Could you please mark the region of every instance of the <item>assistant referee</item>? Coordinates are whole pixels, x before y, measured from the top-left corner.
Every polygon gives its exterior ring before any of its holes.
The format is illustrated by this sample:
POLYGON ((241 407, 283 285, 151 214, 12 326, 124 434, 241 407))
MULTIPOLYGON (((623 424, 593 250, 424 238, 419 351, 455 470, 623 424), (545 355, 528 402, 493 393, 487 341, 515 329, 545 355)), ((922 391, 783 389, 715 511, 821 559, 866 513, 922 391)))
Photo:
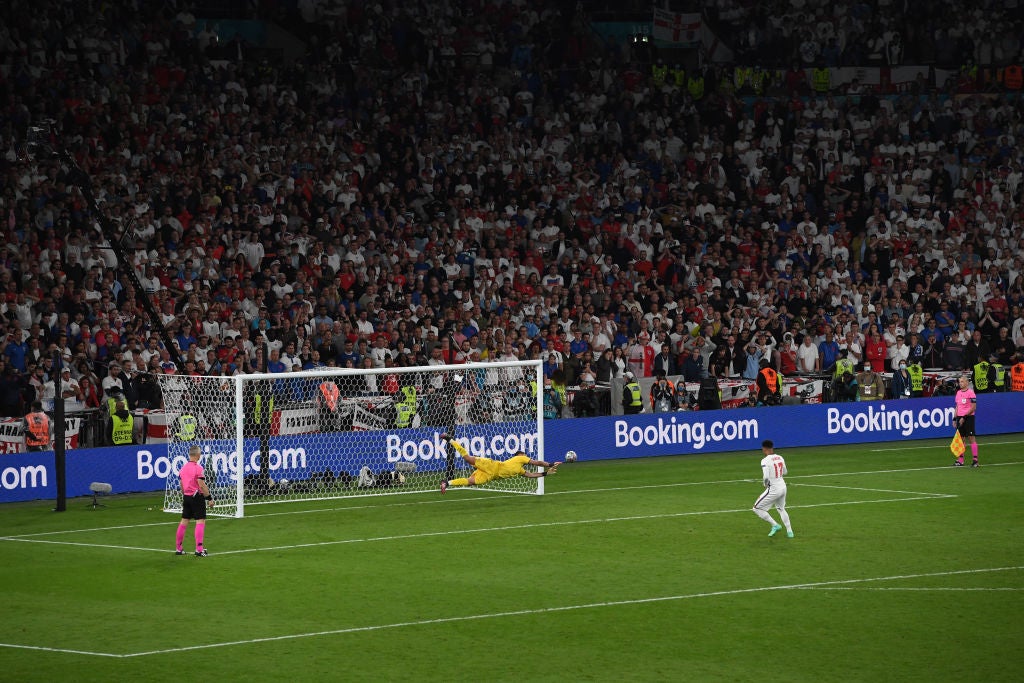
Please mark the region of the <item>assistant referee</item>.
MULTIPOLYGON (((969 379, 965 376, 961 376, 958 381, 959 389, 956 393, 955 398, 957 431, 965 442, 969 442, 972 455, 972 467, 979 467, 978 446, 975 431, 975 418, 977 406, 977 397, 970 385, 969 379)), ((964 456, 962 452, 954 461, 954 466, 964 466, 964 456)))

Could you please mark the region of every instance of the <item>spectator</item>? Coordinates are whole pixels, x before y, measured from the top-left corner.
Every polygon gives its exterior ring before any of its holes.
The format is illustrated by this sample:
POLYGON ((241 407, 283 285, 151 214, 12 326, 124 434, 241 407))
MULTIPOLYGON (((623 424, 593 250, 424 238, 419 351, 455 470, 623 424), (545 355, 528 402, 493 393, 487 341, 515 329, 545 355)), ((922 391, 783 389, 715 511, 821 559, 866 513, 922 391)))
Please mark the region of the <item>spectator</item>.
POLYGON ((828 327, 825 332, 825 339, 818 344, 819 359, 817 364, 820 372, 832 374, 834 370, 836 361, 840 358, 841 351, 839 344, 835 341, 832 329, 828 327))
POLYGON ((704 365, 704 360, 700 352, 700 349, 695 346, 690 351, 683 364, 682 371, 683 381, 690 383, 698 382, 707 375, 704 365))
POLYGON ((869 332, 865 345, 865 358, 875 373, 881 373, 885 371, 885 367, 888 351, 886 344, 877 329, 873 329, 869 332))
POLYGON ((650 394, 651 412, 658 413, 671 412, 677 409, 675 386, 667 378, 663 373, 659 373, 656 377, 655 381, 650 390, 650 394))
POLYGON ((103 378, 101 386, 103 393, 103 400, 106 402, 116 394, 119 395, 124 395, 124 382, 121 373, 122 369, 120 363, 110 363, 108 366, 108 374, 103 378))
POLYGON ((666 376, 679 374, 677 367, 675 355, 671 353, 669 343, 663 343, 659 354, 654 357, 653 368, 655 376, 662 375, 666 376))
POLYGON ((821 361, 819 355, 819 351, 814 345, 813 339, 810 334, 805 334, 802 342, 797 350, 797 365, 796 369, 797 373, 815 373, 819 371, 821 361))
MULTIPOLYGON (((390 43, 391 22, 329 14, 308 25, 294 8, 280 9, 274 19, 297 24, 316 39, 302 68, 254 60, 237 50, 224 68, 209 33, 181 32, 159 2, 134 8, 136 22, 117 12, 82 12, 102 46, 94 58, 62 49, 38 59, 17 49, 0 50, 5 84, 22 120, 57 119, 57 139, 88 143, 85 163, 105 212, 118 224, 134 218, 128 243, 145 292, 135 293, 91 234, 93 219, 53 184, 45 166, 7 162, 13 192, 3 204, 8 255, 1 263, 4 358, 40 361, 53 342, 62 353, 79 345, 89 362, 132 362, 129 338, 146 339, 145 364, 170 350, 151 347, 137 295, 154 296, 183 353, 192 348, 184 323, 223 342, 231 312, 241 313, 253 339, 236 343, 243 367, 316 335, 322 321, 340 322, 334 354, 348 341, 384 334, 392 358, 414 345, 396 333, 398 315, 423 324, 422 348, 456 330, 524 324, 528 334, 512 344, 553 350, 531 327, 553 319, 569 321, 598 352, 644 331, 647 341, 630 347, 636 374, 649 376, 663 341, 685 362, 683 336, 658 337, 672 318, 736 332, 723 377, 744 372, 744 347, 756 315, 780 316, 775 334, 809 335, 820 346, 819 323, 832 315, 841 348, 848 331, 839 327, 837 306, 862 311, 914 333, 906 312, 911 300, 936 317, 936 348, 943 346, 966 306, 965 330, 979 329, 992 348, 1002 326, 1016 345, 1021 312, 1013 309, 1020 230, 1021 152, 1012 99, 996 91, 976 99, 970 77, 911 84, 914 96, 901 98, 855 80, 843 102, 815 94, 791 106, 788 92, 807 91, 808 73, 788 62, 797 53, 856 66, 928 61, 922 42, 902 29, 909 9, 889 2, 872 11, 871 22, 839 27, 814 7, 783 10, 776 20, 812 27, 788 37, 747 30, 760 19, 754 4, 723 11, 724 35, 742 36, 741 54, 764 67, 789 68, 784 94, 743 82, 757 104, 733 98, 731 85, 696 93, 645 78, 621 58, 590 42, 583 16, 565 25, 565 44, 587 47, 557 55, 565 69, 550 69, 551 55, 526 46, 549 43, 532 7, 470 16, 465 7, 408 20, 426 35, 470 21, 485 34, 505 36, 486 66, 456 68, 456 48, 445 38, 434 60, 424 52, 390 60, 378 46, 390 43), (140 100, 129 86, 143 78, 165 93, 164 69, 175 75, 174 93, 195 93, 187 118, 174 96, 140 100), (405 117, 423 122, 408 154, 381 154, 405 117), (275 130, 240 140, 223 119, 251 125, 251 112, 267 113, 275 130), (297 139, 313 127, 330 160, 310 157, 297 139), (372 79, 400 84, 373 98, 347 97, 372 79), (480 102, 455 118, 441 115, 450 100, 480 102), (132 103, 106 112, 91 93, 101 82, 103 101, 132 103), (974 302, 992 302, 992 316, 975 316, 974 302), (139 28, 168 37, 161 44, 143 40, 139 28), (342 74, 328 85, 308 73, 342 74), (309 112, 330 110, 335 118, 313 120, 309 112), (363 37, 351 45, 336 39, 348 32, 363 37), (475 90, 485 68, 489 88, 475 90), (495 149, 496 135, 512 141, 495 149)), ((47 11, 55 36, 67 30, 65 16, 15 0, 0 11, 12 37, 36 35, 31 18, 47 11)), ((938 42, 937 63, 961 66, 976 57, 971 41, 938 42)), ((973 17, 950 11, 928 17, 941 30, 980 31, 973 17)), ((988 8, 984 22, 1013 18, 1006 8, 988 8)), ((721 66, 722 81, 736 83, 728 66, 721 66)))

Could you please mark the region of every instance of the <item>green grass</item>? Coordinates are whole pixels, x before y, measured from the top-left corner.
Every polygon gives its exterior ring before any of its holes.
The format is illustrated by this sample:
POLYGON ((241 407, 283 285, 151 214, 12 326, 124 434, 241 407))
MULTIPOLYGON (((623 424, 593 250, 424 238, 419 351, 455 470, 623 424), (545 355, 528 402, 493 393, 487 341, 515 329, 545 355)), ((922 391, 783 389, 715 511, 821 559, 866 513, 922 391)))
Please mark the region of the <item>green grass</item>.
POLYGON ((52 502, 4 506, 0 564, 6 618, 0 624, 0 681, 169 681, 198 675, 207 680, 293 681, 748 681, 767 677, 783 681, 1018 681, 1024 638, 1024 501, 1024 434, 984 438, 982 469, 953 468, 945 441, 784 450, 790 469, 789 505, 797 538, 767 537, 768 526, 748 510, 760 490, 759 452, 616 461, 581 462, 548 479, 544 498, 466 491, 254 507, 246 519, 213 519, 207 532, 208 559, 171 554, 176 518, 158 511, 158 497, 116 496, 95 512, 86 499, 70 500, 67 513, 51 513, 52 502))

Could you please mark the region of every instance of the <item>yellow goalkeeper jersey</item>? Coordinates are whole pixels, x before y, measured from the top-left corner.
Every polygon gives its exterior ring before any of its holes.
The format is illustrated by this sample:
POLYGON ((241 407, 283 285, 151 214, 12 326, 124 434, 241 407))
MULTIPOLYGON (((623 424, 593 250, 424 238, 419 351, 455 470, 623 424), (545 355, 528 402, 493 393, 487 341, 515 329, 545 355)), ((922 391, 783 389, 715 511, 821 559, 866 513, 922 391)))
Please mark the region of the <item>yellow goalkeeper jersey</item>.
POLYGON ((524 455, 517 455, 502 462, 479 456, 475 458, 474 466, 478 474, 474 477, 477 484, 485 483, 480 475, 481 473, 486 476, 486 481, 516 477, 523 473, 525 467, 531 459, 524 455))

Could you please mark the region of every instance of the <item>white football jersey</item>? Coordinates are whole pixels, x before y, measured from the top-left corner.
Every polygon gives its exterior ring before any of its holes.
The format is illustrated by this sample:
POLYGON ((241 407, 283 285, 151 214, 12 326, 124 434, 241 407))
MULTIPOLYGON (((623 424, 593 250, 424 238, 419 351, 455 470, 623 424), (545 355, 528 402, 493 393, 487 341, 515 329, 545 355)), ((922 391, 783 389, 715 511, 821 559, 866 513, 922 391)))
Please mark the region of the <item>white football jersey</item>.
POLYGON ((763 480, 768 486, 785 485, 784 475, 787 475, 786 463, 782 456, 776 453, 772 453, 764 457, 761 461, 763 480))

